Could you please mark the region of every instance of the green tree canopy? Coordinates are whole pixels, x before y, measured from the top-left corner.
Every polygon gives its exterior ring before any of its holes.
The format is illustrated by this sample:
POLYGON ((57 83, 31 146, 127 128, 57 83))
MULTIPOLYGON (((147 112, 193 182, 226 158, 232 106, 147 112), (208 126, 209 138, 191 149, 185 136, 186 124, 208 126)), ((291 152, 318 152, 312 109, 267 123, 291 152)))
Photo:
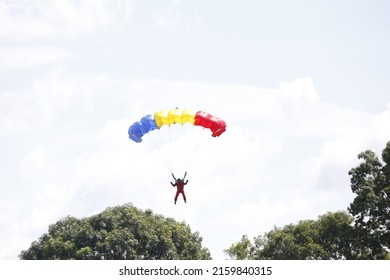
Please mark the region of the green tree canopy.
POLYGON ((69 216, 49 226, 48 233, 44 234, 36 241, 32 242, 30 248, 21 252, 20 259, 93 259, 98 260, 102 259, 113 260, 125 259, 132 260, 138 259, 151 260, 194 259, 199 260, 212 258, 207 248, 202 247, 202 240, 198 232, 192 233, 188 225, 183 222, 179 223, 173 219, 154 214, 151 210, 142 211, 129 204, 117 207, 109 208, 99 214, 90 217, 79 219, 69 216))
POLYGON ((304 220, 295 225, 291 224, 285 226, 281 228, 276 227, 272 230, 264 234, 254 238, 253 244, 245 234, 239 242, 234 244, 224 252, 232 259, 254 259, 258 260, 265 259, 285 260, 334 259, 343 259, 350 258, 351 245, 350 240, 353 218, 345 212, 338 212, 332 213, 330 212, 322 216, 319 216, 318 220, 304 220))
POLYGON ((357 250, 356 253, 358 259, 382 259, 389 256, 390 244, 390 143, 389 141, 382 153, 382 162, 373 151, 368 150, 358 155, 358 158, 364 160, 360 165, 350 170, 349 175, 351 175, 351 189, 356 195, 348 210, 355 217, 355 225, 357 250))

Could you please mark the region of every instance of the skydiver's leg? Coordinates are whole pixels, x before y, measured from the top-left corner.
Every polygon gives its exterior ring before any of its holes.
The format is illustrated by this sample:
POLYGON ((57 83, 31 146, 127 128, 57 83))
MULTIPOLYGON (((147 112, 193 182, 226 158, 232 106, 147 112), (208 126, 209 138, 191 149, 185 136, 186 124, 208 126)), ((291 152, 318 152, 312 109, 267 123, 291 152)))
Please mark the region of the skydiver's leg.
POLYGON ((177 199, 178 197, 180 192, 178 191, 177 190, 174 200, 175 205, 177 201, 177 199))
POLYGON ((182 191, 182 195, 185 203, 186 203, 186 197, 184 191, 182 191))

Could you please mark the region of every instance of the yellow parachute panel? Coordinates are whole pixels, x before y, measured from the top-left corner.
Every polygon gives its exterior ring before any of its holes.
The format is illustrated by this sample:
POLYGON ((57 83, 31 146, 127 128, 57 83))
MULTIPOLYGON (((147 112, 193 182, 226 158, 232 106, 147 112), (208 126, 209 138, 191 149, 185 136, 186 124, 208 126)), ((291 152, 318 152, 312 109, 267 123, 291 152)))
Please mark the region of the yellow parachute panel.
POLYGON ((187 122, 190 122, 188 123, 194 124, 196 112, 193 110, 188 109, 184 109, 182 112, 181 119, 183 124, 187 122))
POLYGON ((173 109, 168 111, 168 123, 169 125, 177 123, 182 123, 181 117, 182 111, 181 109, 173 109))
POLYGON ((155 121, 159 129, 160 128, 165 124, 168 124, 168 112, 166 111, 159 111, 155 113, 154 116, 155 121))

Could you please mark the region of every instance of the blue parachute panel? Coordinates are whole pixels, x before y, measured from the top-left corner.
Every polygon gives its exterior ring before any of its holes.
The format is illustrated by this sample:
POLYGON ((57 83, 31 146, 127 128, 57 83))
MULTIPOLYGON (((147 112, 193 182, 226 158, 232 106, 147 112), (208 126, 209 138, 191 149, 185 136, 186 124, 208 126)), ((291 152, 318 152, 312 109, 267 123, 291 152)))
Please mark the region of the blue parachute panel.
POLYGON ((142 137, 147 133, 153 130, 158 129, 157 125, 152 115, 145 115, 141 120, 136 122, 132 125, 130 126, 128 130, 129 138, 134 141, 138 143, 142 142, 142 137))
POLYGON ((151 114, 144 116, 141 120, 142 125, 143 123, 143 128, 144 128, 146 132, 145 133, 149 132, 153 130, 158 129, 158 127, 155 121, 153 116, 151 114))

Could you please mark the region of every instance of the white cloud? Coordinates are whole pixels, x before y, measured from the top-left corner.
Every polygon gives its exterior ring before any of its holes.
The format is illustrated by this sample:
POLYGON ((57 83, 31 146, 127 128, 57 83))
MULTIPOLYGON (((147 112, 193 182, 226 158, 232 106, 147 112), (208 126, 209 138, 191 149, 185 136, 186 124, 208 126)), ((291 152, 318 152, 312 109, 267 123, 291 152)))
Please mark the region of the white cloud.
POLYGON ((23 40, 35 38, 49 38, 63 36, 74 36, 84 32, 94 31, 115 19, 120 14, 127 20, 132 12, 132 1, 118 0, 114 1, 102 0, 96 1, 90 0, 86 1, 62 0, 45 1, 33 0, 22 0, 20 1, 2 1, 0 4, 0 25, 7 28, 0 28, 0 38, 24 41, 23 40))
MULTIPOLYGON (((390 101, 387 105, 387 110, 375 116, 372 129, 369 134, 373 136, 375 143, 372 143, 377 146, 379 145, 390 138, 390 129, 389 131, 390 123, 390 101)), ((363 130, 362 133, 366 133, 363 130)))
POLYGON ((78 127, 77 118, 83 118, 83 122, 94 121, 92 115, 99 114, 99 110, 103 108, 108 108, 115 105, 105 101, 111 96, 104 91, 111 86, 110 78, 106 76, 99 76, 90 79, 86 78, 81 78, 76 76, 64 77, 64 73, 60 70, 55 70, 42 79, 34 81, 31 88, 18 90, 13 92, 9 91, 0 92, 0 134, 7 135, 18 133, 32 132, 37 129, 47 129, 57 122, 66 121, 65 127, 54 127, 55 131, 63 129, 63 130, 78 127))
POLYGON ((4 48, 0 49, 0 70, 9 70, 30 69, 39 66, 45 65, 51 63, 61 63, 67 59, 71 58, 73 56, 64 50, 56 48, 4 48))
POLYGON ((165 29, 172 29, 174 30, 181 29, 185 31, 191 31, 195 28, 202 25, 202 19, 200 15, 195 12, 189 15, 184 12, 183 7, 183 2, 180 0, 171 0, 168 6, 160 12, 152 17, 152 21, 159 27, 165 29))
POLYGON ((310 77, 306 77, 302 79, 296 79, 292 81, 288 82, 282 82, 280 86, 280 90, 282 98, 290 100, 301 100, 308 101, 312 102, 321 100, 317 93, 312 80, 310 77))

